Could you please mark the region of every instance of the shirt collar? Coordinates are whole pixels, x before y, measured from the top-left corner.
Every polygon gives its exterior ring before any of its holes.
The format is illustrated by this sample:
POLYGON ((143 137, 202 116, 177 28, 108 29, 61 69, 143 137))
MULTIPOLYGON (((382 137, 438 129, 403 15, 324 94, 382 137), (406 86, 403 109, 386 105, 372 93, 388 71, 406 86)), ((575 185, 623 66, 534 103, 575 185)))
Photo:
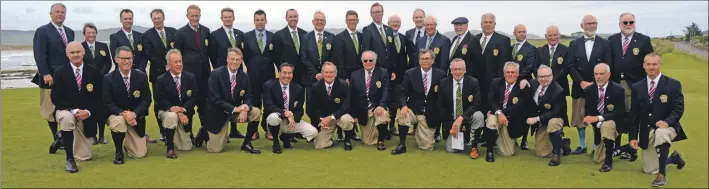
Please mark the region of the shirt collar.
POLYGON ((286 85, 282 84, 279 80, 279 86, 280 84, 281 88, 284 88, 284 86, 287 90, 289 88, 289 84, 284 84, 286 85))
POLYGON ((323 36, 324 39, 324 30, 320 32, 316 31, 318 30, 313 30, 314 36, 317 38, 315 38, 317 41, 318 34, 322 34, 320 35, 323 36))
POLYGON ((290 27, 291 26, 285 26, 289 29, 290 33, 291 33, 295 32, 297 36, 299 34, 297 30, 297 26, 295 30, 290 27))
POLYGON ((324 84, 325 82, 326 87, 332 87, 334 85, 335 81, 332 82, 334 83, 328 84, 325 80, 324 84))
POLYGON ((460 81, 456 80, 455 79, 454 77, 452 80, 455 85, 456 84, 459 82, 462 84, 463 84, 464 78, 465 77, 461 78, 461 80, 460 81))
MULTIPOLYGON (((506 87, 510 86, 505 80, 505 85, 506 87)), ((514 88, 514 86, 516 83, 517 82, 511 84, 512 88, 514 88)))
POLYGON ((357 31, 355 29, 354 31, 352 30, 347 29, 347 30, 350 35, 354 33, 356 34, 357 31))
POLYGON ((461 42, 463 40, 465 36, 470 32, 468 31, 467 31, 461 35, 458 36, 459 39, 460 37, 461 42))
POLYGON ((127 31, 123 28, 120 29, 126 34, 124 35, 128 36, 130 33, 131 37, 133 37, 132 34, 132 28, 131 31, 127 31))
MULTIPOLYGON (((189 23, 188 22, 188 26, 193 30, 195 30, 195 27, 193 26, 189 23)), ((196 28, 199 28, 199 24, 198 24, 196 28)))
POLYGON ((178 78, 181 77, 181 73, 177 75, 176 75, 171 72, 169 73, 171 74, 173 78, 178 77, 178 78))
POLYGON ((662 73, 659 73, 657 77, 654 79, 649 79, 651 78, 647 77, 648 82, 646 83, 649 85, 651 81, 654 81, 656 86, 659 82, 659 80, 662 76, 662 73))
POLYGON ((63 31, 63 25, 61 26, 58 25, 53 22, 50 23, 57 29, 59 29, 61 27, 63 31))
MULTIPOLYGON (((83 72, 83 68, 84 66, 83 61, 82 63, 78 68, 80 70, 80 72, 83 72)), ((77 67, 73 64, 70 63, 71 66, 74 71, 75 69, 76 71, 77 67)))
POLYGON ((236 72, 232 72, 231 70, 227 68, 227 70, 229 73, 229 75, 230 77, 238 73, 238 68, 236 72))
POLYGON ((165 31, 165 27, 162 28, 164 29, 159 29, 155 27, 154 28, 158 34, 158 36, 161 32, 165 31))
POLYGON ((433 69, 434 68, 430 68, 428 71, 426 71, 422 68, 420 68, 422 74, 429 74, 430 77, 430 74, 433 69))
POLYGON ((227 35, 229 31, 232 31, 233 34, 233 27, 231 28, 229 28, 223 25, 224 26, 222 26, 225 31, 226 33, 227 31, 227 35))
POLYGON ((527 40, 526 39, 520 42, 518 42, 518 47, 519 49, 521 45, 522 46, 527 40))
POLYGON ((374 22, 373 22, 377 28, 376 29, 378 30, 383 27, 383 22, 382 24, 378 24, 374 22))
POLYGON ((123 73, 119 71, 119 72, 124 79, 125 77, 130 78, 130 77, 132 70, 130 70, 127 75, 123 75, 123 73))
POLYGON ((95 49, 95 45, 96 41, 93 42, 93 43, 86 41, 87 45, 90 47, 94 46, 95 49))
POLYGON ((434 36, 436 36, 438 31, 436 31, 432 36, 428 36, 427 32, 425 35, 427 37, 433 38, 432 39, 436 37, 434 36))
POLYGON ((631 35, 627 36, 626 36, 621 33, 621 35, 623 39, 627 37, 628 39, 632 39, 634 35, 634 31, 631 35))
POLYGON ((555 44, 557 45, 548 45, 550 50, 553 48, 555 49, 558 45, 560 43, 555 44))
POLYGON ((604 86, 600 87, 599 88, 600 91, 600 88, 603 88, 605 93, 607 90, 608 83, 611 81, 609 81, 603 85, 604 86))

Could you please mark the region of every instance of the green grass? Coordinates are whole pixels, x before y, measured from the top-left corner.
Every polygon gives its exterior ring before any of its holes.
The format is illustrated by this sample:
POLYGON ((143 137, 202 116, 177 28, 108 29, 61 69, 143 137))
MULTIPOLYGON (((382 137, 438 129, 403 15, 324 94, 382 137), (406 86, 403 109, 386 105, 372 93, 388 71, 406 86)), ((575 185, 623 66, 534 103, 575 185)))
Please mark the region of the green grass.
MULTIPOLYGON (((417 151, 414 137, 408 138, 409 153, 397 156, 390 155, 390 151, 397 144, 398 140, 387 141, 388 151, 377 151, 374 146, 365 146, 356 142, 353 151, 345 152, 341 146, 324 150, 315 150, 312 145, 301 142, 295 144, 293 150, 285 150, 283 154, 277 155, 270 152, 271 142, 263 138, 254 142, 255 147, 265 152, 259 155, 251 155, 239 151, 240 140, 233 140, 221 154, 210 154, 200 147, 188 152, 178 151, 178 159, 172 160, 164 158, 165 147, 161 144, 149 144, 147 157, 143 159, 126 159, 126 164, 119 166, 112 164, 114 149, 112 143, 93 146, 94 160, 78 163, 80 173, 70 174, 64 172, 64 152, 60 151, 54 155, 47 155, 47 149, 51 141, 45 121, 38 114, 38 88, 26 89, 12 89, 0 91, 2 99, 2 187, 109 187, 113 188, 158 187, 370 187, 612 187, 649 187, 655 176, 642 173, 642 161, 631 162, 615 159, 613 171, 608 173, 597 172, 601 165, 594 163, 588 155, 562 156, 562 164, 557 167, 548 167, 548 158, 538 158, 533 155, 533 137, 530 151, 518 151, 516 155, 509 157, 496 156, 496 163, 486 163, 483 157, 476 160, 468 159, 467 154, 450 154, 445 152, 443 143, 436 144, 436 150, 431 152, 417 151)), ((681 53, 666 53, 663 57, 663 73, 682 82, 685 95, 685 111, 682 122, 690 139, 672 145, 672 149, 681 151, 689 165, 679 171, 673 166, 668 167, 668 187, 708 187, 707 161, 707 62, 681 53)), ((157 136, 155 115, 148 117, 148 133, 157 136)), ((566 135, 572 138, 572 148, 577 145, 577 133, 575 129, 565 128, 566 135)), ((592 144, 592 137, 588 137, 587 144, 592 144)), ((240 130, 245 132, 245 126, 240 125, 240 130)), ((588 130, 587 136, 592 136, 592 131, 588 130)))

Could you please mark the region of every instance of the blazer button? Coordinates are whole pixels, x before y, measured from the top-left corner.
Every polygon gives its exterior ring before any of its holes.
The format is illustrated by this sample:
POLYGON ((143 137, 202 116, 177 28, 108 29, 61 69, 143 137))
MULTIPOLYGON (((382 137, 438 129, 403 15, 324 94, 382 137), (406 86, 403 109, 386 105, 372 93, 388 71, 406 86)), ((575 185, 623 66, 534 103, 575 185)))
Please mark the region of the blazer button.
POLYGON ((651 112, 649 115, 650 116, 652 116, 651 112))

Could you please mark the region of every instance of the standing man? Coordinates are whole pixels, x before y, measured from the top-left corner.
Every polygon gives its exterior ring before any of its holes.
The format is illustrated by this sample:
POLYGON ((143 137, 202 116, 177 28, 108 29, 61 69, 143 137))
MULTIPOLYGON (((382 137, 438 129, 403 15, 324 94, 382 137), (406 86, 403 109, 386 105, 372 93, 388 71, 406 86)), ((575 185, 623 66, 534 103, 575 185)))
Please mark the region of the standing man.
POLYGON ((302 42, 307 32, 297 26, 299 19, 298 12, 294 9, 289 9, 286 13, 286 20, 288 25, 274 34, 273 45, 274 46, 273 53, 273 58, 276 64, 280 66, 283 63, 290 63, 295 69, 293 79, 296 84, 301 84, 306 83, 303 79, 308 78, 308 67, 304 65, 301 58, 302 42))
POLYGON ((337 126, 346 132, 344 147, 345 151, 352 151, 352 145, 350 141, 354 133, 352 130, 354 127, 354 119, 348 113, 350 105, 350 88, 345 80, 336 78, 337 72, 336 66, 330 62, 325 62, 322 67, 323 80, 316 82, 312 88, 312 92, 308 97, 314 110, 311 120, 319 120, 320 127, 320 131, 314 140, 316 150, 330 147, 336 144, 331 140, 337 126))
MULTIPOLYGON (((46 120, 52 133, 53 141, 57 139, 57 123, 54 114, 55 110, 55 106, 52 102, 50 96, 53 83, 53 73, 56 68, 70 63, 66 55, 66 47, 68 43, 74 40, 74 31, 63 25, 66 13, 66 6, 61 3, 54 3, 50 8, 50 12, 51 22, 36 29, 33 39, 33 52, 38 72, 31 81, 40 86, 40 114, 42 118, 46 120)), ((60 147, 64 145, 56 144, 60 147)))
POLYGON ((623 125, 621 120, 625 115, 624 88, 615 82, 609 81, 610 75, 610 67, 604 63, 599 63, 594 68, 594 80, 596 81, 585 90, 585 116, 583 120, 583 124, 590 124, 595 128, 599 129, 604 145, 600 146, 593 156, 593 161, 597 162, 605 161, 599 172, 609 172, 612 168, 612 158, 614 145, 614 141, 618 135, 617 129, 617 125, 623 125))
POLYGON ((386 109, 389 102, 389 93, 391 88, 389 87, 390 79, 387 70, 377 66, 377 54, 373 51, 368 50, 363 52, 362 57, 363 68, 352 73, 350 77, 350 82, 352 97, 352 107, 350 112, 354 118, 356 123, 360 124, 362 138, 362 142, 367 145, 372 145, 377 144, 377 150, 381 151, 386 150, 384 143, 384 138, 388 135, 387 128, 390 118, 386 109))
MULTIPOLYGON (((323 63, 328 62, 332 60, 332 47, 334 39, 334 35, 332 33, 325 31, 326 21, 325 14, 320 11, 315 11, 312 22, 314 30, 308 33, 302 37, 302 48, 301 61, 307 68, 307 74, 304 79, 302 86, 306 88, 306 96, 309 96, 312 85, 323 78, 320 72, 323 63)), ((311 105, 314 101, 306 100, 306 107, 307 105, 306 113, 309 117, 318 118, 314 113, 315 106, 311 105)), ((320 131, 320 119, 311 119, 311 123, 320 131)))
POLYGON ((529 92, 533 92, 532 100, 534 100, 534 104, 530 104, 529 108, 530 114, 526 121, 526 123, 536 128, 535 143, 535 154, 539 157, 548 157, 551 153, 552 157, 548 164, 550 166, 558 166, 560 163, 560 159, 562 152, 571 151, 563 144, 564 140, 562 139, 565 122, 563 118, 566 114, 566 97, 563 93, 563 88, 553 80, 554 77, 551 68, 546 65, 540 65, 536 75, 536 80, 530 81, 531 87, 529 92))
MULTIPOLYGON (((408 59, 410 63, 413 59, 414 61, 418 59, 418 55, 417 53, 419 49, 417 49, 417 41, 425 36, 424 20, 425 16, 425 11, 419 8, 417 8, 413 13, 412 19, 416 27, 406 31, 406 37, 409 43, 408 44, 407 49, 411 49, 411 51, 407 52, 409 57, 408 59)), ((419 65, 416 64, 409 64, 409 68, 413 68, 419 65)))
POLYGON ((382 5, 378 3, 374 3, 370 8, 370 14, 372 18, 373 22, 369 25, 363 28, 362 32, 363 34, 363 41, 362 39, 363 50, 369 50, 375 53, 378 58, 376 64, 377 67, 385 68, 388 72, 388 76, 393 79, 397 79, 396 78, 395 74, 391 72, 390 68, 392 67, 390 49, 393 44, 393 35, 392 31, 390 27, 383 24, 383 15, 384 11, 382 5))
POLYGON ((682 169, 686 164, 679 151, 674 151, 668 159, 669 148, 672 142, 686 140, 687 137, 680 123, 681 118, 684 110, 684 98, 680 82, 661 73, 661 57, 655 53, 650 53, 644 57, 643 67, 647 73, 647 77, 632 85, 632 92, 631 125, 629 134, 630 144, 635 151, 639 146, 642 150, 643 169, 645 173, 659 173, 651 186, 656 187, 665 186, 666 164, 676 164, 678 169, 682 169), (640 138, 638 142, 638 134, 640 138))
POLYGON ((116 151, 113 163, 117 165, 124 164, 124 158, 123 151, 125 149, 130 157, 135 158, 142 158, 147 154, 146 133, 145 135, 146 125, 145 118, 149 113, 148 109, 151 103, 151 93, 146 74, 132 67, 134 65, 132 51, 129 47, 123 46, 116 49, 115 61, 119 66, 112 72, 104 76, 103 81, 103 103, 105 104, 109 114, 108 121, 116 151))
MULTIPOLYGON (((483 113, 479 111, 480 105, 482 98, 480 91, 479 84, 477 79, 466 74, 466 63, 463 59, 457 58, 452 60, 450 67, 451 75, 441 80, 439 87, 441 91, 438 98, 438 110, 442 120, 444 133, 444 140, 446 140, 446 150, 451 153, 455 153, 461 151, 453 148, 453 138, 458 138, 458 133, 464 129, 472 133, 484 126, 484 117, 483 113)), ((478 156, 477 143, 474 139, 471 151, 469 155, 471 159, 477 159, 478 156)), ((469 141, 464 137, 466 143, 469 141)))
MULTIPOLYGON (((150 62, 149 76, 149 80, 152 84, 154 94, 156 89, 155 89, 157 78, 165 73, 167 64, 166 57, 167 51, 174 48, 174 37, 177 30, 173 28, 164 26, 165 15, 162 9, 153 9, 151 12, 151 17, 154 27, 149 29, 144 33, 143 38, 145 54, 150 62)), ((164 142, 165 138, 164 128, 161 119, 156 119, 160 130, 160 140, 164 142)), ((158 106, 154 106, 154 113, 159 116, 159 111, 158 106)), ((155 103, 159 101, 154 98, 155 103)), ((191 131, 191 125, 189 125, 190 129, 191 131)))
MULTIPOLYGON (((189 5, 186 11, 187 12, 186 16, 189 21, 188 24, 179 29, 175 35, 175 49, 180 50, 183 60, 184 70, 195 75, 195 79, 199 88, 199 91, 208 91, 208 80, 211 70, 209 62, 209 40, 210 30, 205 26, 200 24, 201 10, 197 5, 189 5)), ((202 147, 202 142, 208 140, 208 136, 206 132, 206 118, 204 114, 206 110, 205 104, 207 95, 201 95, 197 97, 196 105, 199 109, 196 111, 199 113, 200 123, 201 126, 194 143, 196 147, 202 147)), ((190 131, 190 136, 193 136, 191 130, 190 131)))
MULTIPOLYGON (((580 25, 584 32, 584 36, 570 42, 569 47, 569 53, 567 57, 566 68, 573 80, 571 93, 572 99, 572 111, 571 126, 578 128, 579 138, 579 146, 571 154, 584 154, 587 152, 586 145, 586 130, 587 125, 583 123, 585 102, 584 95, 584 91, 594 80, 593 70, 595 65, 602 62, 608 62, 611 60, 610 47, 608 41, 596 35, 598 23, 595 17, 591 15, 584 16, 580 25)), ((597 145, 601 144, 600 130, 594 126, 594 144, 592 149, 595 150, 597 145)))
MULTIPOLYGON (((569 61, 567 58, 568 51, 568 47, 563 44, 559 43, 560 35, 559 28, 553 25, 546 28, 545 37, 547 42, 548 43, 537 49, 538 57, 537 64, 535 68, 541 67, 541 65, 546 65, 552 69, 553 80, 562 87, 563 91, 562 90, 563 95, 568 96, 570 93, 568 81, 568 71, 566 68, 569 61)), ((563 118, 565 123, 568 123, 568 117, 565 113, 562 118, 563 118)))
MULTIPOLYGON (((450 22, 453 24, 456 35, 452 40, 450 51, 450 60, 458 58, 464 60, 466 71, 465 69, 465 74, 474 78, 479 82, 484 75, 484 68, 482 50, 479 40, 471 34, 470 34, 468 26, 468 19, 464 17, 459 17, 450 22)), ((474 132, 464 132, 464 141, 468 142, 474 132)), ((466 131, 470 129, 467 124, 463 125, 466 131)), ((481 107, 479 103, 476 107, 479 111, 481 107)), ((477 139, 472 143, 477 144, 477 139)), ((478 149, 474 144, 473 148, 478 149)), ((480 93, 484 95, 486 93, 480 93)), ((477 156, 477 150, 476 152, 476 158, 477 156)))
MULTIPOLYGON (((252 99, 252 106, 258 108, 262 107, 263 84, 267 81, 275 78, 276 67, 277 65, 273 58, 273 46, 272 41, 274 33, 265 29, 267 22, 266 13, 262 10, 258 9, 254 14, 254 20, 255 29, 248 32, 244 35, 245 47, 243 50, 244 56, 245 66, 252 68, 248 74, 251 85, 252 99)), ((261 125, 267 139, 271 140, 272 137, 267 128, 265 117, 262 115, 261 125)), ((259 139, 258 131, 254 133, 253 139, 259 139)))
POLYGON ((97 112, 102 109, 101 96, 101 85, 102 80, 101 73, 97 69, 92 66, 86 66, 83 62, 84 50, 79 42, 70 42, 66 49, 66 55, 72 64, 59 66, 54 72, 54 84, 52 85, 51 98, 56 106, 56 118, 60 125, 61 129, 61 139, 65 145, 66 157, 67 162, 65 167, 67 172, 72 173, 79 172, 74 159, 85 160, 90 160, 92 156, 91 145, 84 137, 84 123, 91 122, 88 126, 95 126, 95 121, 90 120, 91 112, 97 112))
POLYGON ((155 80, 154 93, 155 107, 158 108, 157 118, 165 124, 164 134, 166 138, 165 142, 167 147, 166 157, 172 159, 177 158, 175 151, 175 147, 179 150, 187 151, 192 149, 192 142, 188 132, 191 127, 194 111, 194 107, 197 97, 201 95, 195 80, 194 74, 187 72, 183 72, 183 67, 182 56, 179 51, 180 50, 172 49, 167 52, 165 59, 168 61, 168 72, 164 73, 155 80))
MULTIPOLYGON (((359 22, 357 11, 350 10, 346 12, 346 21, 347 29, 339 33, 335 36, 334 49, 334 57, 335 61, 332 63, 336 65, 338 71, 337 78, 345 80, 349 85, 349 80, 352 72, 361 68, 362 66, 361 62, 362 46, 361 42, 363 38, 362 32, 357 31, 357 26, 359 22)), ((344 141, 342 131, 339 127, 336 128, 338 137, 337 136, 338 141, 344 141)), ((361 141, 361 139, 355 133, 351 133, 354 140, 361 141)), ((358 130, 355 126, 352 132, 358 130)))
POLYGON ((514 62, 507 62, 504 66, 504 78, 495 78, 492 83, 488 96, 488 100, 491 101, 491 108, 487 115, 487 119, 485 135, 487 148, 486 162, 495 162, 493 150, 495 145, 499 147, 499 153, 504 156, 509 156, 514 155, 515 151, 513 141, 513 139, 520 137, 529 126, 525 121, 529 117, 525 109, 529 97, 528 93, 529 89, 528 85, 521 85, 517 84, 518 80, 520 66, 514 62))
MULTIPOLYGON (((527 42, 526 38, 527 34, 526 27, 521 24, 514 26, 514 33, 516 41, 512 46, 512 54, 513 60, 511 61, 518 63, 521 67, 519 79, 521 85, 527 85, 532 79, 533 70, 536 65, 537 57, 536 59, 537 48, 531 44, 527 42)), ((521 150, 528 150, 527 140, 528 130, 525 130, 522 136, 522 141, 520 146, 521 150)), ((530 129, 535 129, 534 127, 530 127, 530 129)), ((515 145, 517 142, 515 138, 515 145)))
POLYGON ((248 121, 247 133, 241 146, 241 150, 254 154, 260 154, 259 150, 254 148, 251 144, 252 136, 258 129, 258 123, 261 110, 251 106, 251 86, 248 75, 240 69, 243 61, 243 55, 240 49, 236 48, 228 48, 227 64, 214 70, 209 79, 208 105, 209 109, 208 122, 211 123, 207 125, 209 140, 207 143, 207 151, 214 153, 221 153, 228 139, 227 132, 227 122, 243 123, 248 121))
MULTIPOLYGON (((133 30, 134 14, 131 9, 124 9, 120 11, 119 17, 122 27, 119 31, 110 35, 110 48, 112 57, 115 57, 117 53, 117 48, 121 46, 126 46, 132 49, 134 62, 133 68, 141 71, 146 73, 145 69, 146 69, 148 60, 144 54, 144 49, 142 37, 143 34, 139 32, 133 30)), ((118 64, 115 61, 114 64, 118 64)))
MULTIPOLYGON (((102 76, 109 72, 113 64, 109 52, 108 44, 96 41, 97 31, 98 31, 95 25, 91 23, 85 23, 82 31, 85 37, 85 41, 81 43, 84 49, 84 54, 83 61, 86 65, 93 66, 99 75, 102 76)), ((85 133, 87 138, 94 144, 106 144, 107 142, 104 136, 104 130, 105 128, 107 115, 105 113, 105 108, 102 106, 98 106, 94 112, 94 117, 92 117, 85 127, 85 133), (98 132, 99 138, 97 138, 97 130, 98 132)))
POLYGON ((424 22, 425 27, 426 35, 417 42, 417 48, 420 52, 421 49, 428 49, 433 51, 435 58, 433 67, 440 69, 446 73, 449 73, 449 65, 450 61, 449 57, 450 53, 450 39, 443 35, 438 32, 436 28, 437 26, 437 21, 436 17, 432 16, 427 16, 424 22))
MULTIPOLYGON (((631 106, 631 85, 643 79, 646 75, 645 71, 642 67, 643 63, 643 59, 648 53, 652 53, 654 50, 651 43, 651 39, 647 36, 635 31, 636 24, 634 14, 627 12, 621 14, 619 18, 619 24, 620 32, 609 37, 613 66, 612 71, 611 80, 622 85, 625 90, 626 113, 630 116, 631 106)), ((622 133, 627 133, 627 129, 619 129, 620 133, 615 141, 615 147, 619 148, 621 144, 622 133)), ((633 151, 631 159, 637 158, 633 151)))
MULTIPOLYGON (((232 48, 238 48, 243 51, 244 47, 244 33, 240 30, 232 27, 235 19, 233 9, 229 8, 223 8, 221 11, 221 20, 224 25, 210 34, 210 41, 212 41, 213 45, 209 46, 210 60, 213 69, 226 65, 228 53, 227 49, 232 48)), ((230 126, 232 131, 228 134, 230 138, 245 138, 238 130, 236 122, 231 122, 230 126)))
MULTIPOLYGON (((401 19, 398 15, 394 15, 388 18, 388 25, 392 28, 393 40, 394 45, 391 46, 392 50, 391 51, 391 62, 393 67, 391 69, 387 69, 394 75, 403 76, 408 68, 407 51, 410 50, 405 48, 408 47, 408 41, 404 35, 398 32, 400 28, 401 24, 401 19)), ((390 99, 399 99, 400 92, 401 88, 401 82, 403 81, 403 77, 398 77, 391 80, 390 86, 391 88, 390 99)), ((394 100, 390 102, 389 107, 390 120, 394 120, 397 114, 398 104, 398 100, 394 100)), ((387 137, 388 140, 391 139, 391 135, 392 131, 397 136, 399 131, 394 129, 395 122, 390 122, 388 130, 390 134, 387 137)))
POLYGON ((302 120, 303 112, 303 102, 305 99, 305 90, 299 85, 291 82, 293 77, 293 66, 288 63, 284 63, 279 66, 279 78, 268 81, 264 84, 264 100, 265 114, 269 115, 266 119, 273 137, 273 141, 272 152, 276 154, 283 153, 279 141, 283 140, 283 147, 287 149, 292 149, 290 141, 293 134, 298 133, 304 136, 308 142, 315 138, 318 134, 317 129, 310 124, 302 120))
POLYGON ((409 127, 416 125, 418 128, 415 135, 419 149, 430 151, 434 150, 434 137, 435 129, 439 128, 441 123, 438 112, 435 110, 438 108, 439 84, 442 78, 446 77, 446 73, 439 69, 433 67, 433 63, 435 59, 435 53, 427 48, 419 52, 419 62, 420 66, 406 71, 402 85, 399 103, 401 107, 401 111, 397 119, 399 126, 399 133, 400 143, 392 152, 393 155, 401 154, 406 152, 406 148, 405 143, 409 127))

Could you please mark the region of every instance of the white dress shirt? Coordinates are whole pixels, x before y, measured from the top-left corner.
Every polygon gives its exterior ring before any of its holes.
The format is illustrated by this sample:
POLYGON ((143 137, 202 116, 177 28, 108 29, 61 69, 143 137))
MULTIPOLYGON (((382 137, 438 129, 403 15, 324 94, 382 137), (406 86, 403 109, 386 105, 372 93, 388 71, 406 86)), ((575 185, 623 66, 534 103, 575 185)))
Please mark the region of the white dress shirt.
MULTIPOLYGON (((421 68, 421 72, 422 78, 422 80, 424 76, 426 76, 427 82, 425 87, 426 91, 424 91, 425 93, 426 96, 431 89, 432 77, 432 72, 433 68, 431 68, 427 71, 423 70, 423 68, 421 68), (428 75, 425 75, 426 74, 428 75)), ((422 81, 423 83, 423 80, 422 81)))
POLYGON ((464 80, 462 77, 460 81, 457 81, 454 79, 452 79, 453 85, 453 105, 453 115, 454 119, 458 119, 457 118, 455 110, 457 110, 457 95, 456 97, 458 86, 459 88, 458 83, 459 82, 460 84, 461 91, 464 85, 464 80))
POLYGON ((197 28, 198 30, 199 26, 199 23, 196 28, 190 24, 188 22, 189 27, 193 30, 195 30, 197 28))
MULTIPOLYGON (((329 87, 332 91, 333 88, 332 88, 334 84, 334 80, 333 83, 328 84, 327 82, 324 82, 326 86, 325 85, 326 94, 329 87)), ((332 115, 329 115, 330 118, 335 121, 337 120, 334 115, 330 114, 332 115)))
MULTIPOLYGON (((82 75, 83 77, 83 69, 84 65, 83 63, 78 67, 77 67, 73 64, 70 63, 70 64, 72 68, 72 71, 75 75, 78 68, 79 72, 79 75, 82 75)), ((76 115, 79 109, 78 108, 76 109, 72 109, 70 112, 75 115, 76 115)), ((91 116, 91 112, 88 110, 84 110, 88 112, 88 116, 90 117, 91 116)))
MULTIPOLYGON (((590 58, 593 48, 595 42, 595 38, 594 39, 594 40, 591 40, 585 41, 585 46, 587 61, 590 61, 590 58)), ((585 39, 588 36, 584 36, 585 39)), ((598 37, 599 36, 596 36, 594 37, 598 37)))
POLYGON ((663 73, 659 73, 655 78, 656 79, 652 79, 648 77, 647 78, 647 84, 648 94, 649 94, 651 86, 652 86, 651 83, 653 80, 655 84, 654 85, 657 90, 657 87, 659 83, 659 79, 661 78, 662 74, 663 73))
POLYGON ((288 99, 289 105, 291 101, 292 102, 293 99, 290 98, 289 88, 289 84, 285 84, 285 85, 279 82, 280 83, 280 87, 283 93, 284 88, 285 86, 285 90, 286 96, 288 99))
POLYGON ((324 31, 317 32, 319 31, 314 30, 313 34, 315 38, 314 39, 316 40, 314 40, 317 44, 318 36, 319 38, 318 34, 322 34, 319 36, 321 36, 323 40, 323 44, 325 39, 324 31))
POLYGON ((67 37, 67 43, 70 42, 67 35, 66 34, 65 28, 62 26, 64 25, 60 26, 58 25, 53 22, 51 22, 53 26, 54 26, 57 31, 58 31, 60 27, 62 30, 61 32, 67 37))
POLYGON ((354 33, 354 36, 356 39, 359 45, 359 43, 361 43, 359 38, 358 37, 357 32, 355 29, 354 31, 347 29, 347 30, 350 35, 351 38, 354 33))
MULTIPOLYGON (((545 86, 540 85, 536 91, 533 98, 537 105, 539 104, 538 99, 539 99, 539 95, 542 91, 542 88, 546 88, 544 89, 544 93, 547 89, 548 91, 548 86, 544 87, 545 86)), ((536 117, 535 118, 538 123, 540 120, 540 116, 538 116, 536 117)), ((546 93, 545 94, 546 96, 546 93)))
MULTIPOLYGON (((233 38, 235 41, 236 39, 237 34, 235 32, 233 28, 229 28, 225 26, 223 26, 224 32, 225 30, 225 35, 226 35, 228 40, 230 41, 228 42, 231 42, 230 37, 234 37, 233 38), (230 36, 229 31, 232 31, 232 33, 230 36)), ((235 44, 233 45, 237 46, 239 45, 235 44)))
POLYGON ((556 53, 554 52, 558 49, 556 49, 558 45, 558 43, 554 45, 548 45, 549 49, 549 54, 550 58, 553 58, 554 53, 553 55, 552 52, 556 53))
MULTIPOLYGON (((506 82, 504 82, 504 85, 506 88, 505 90, 508 90, 509 89, 510 93, 511 96, 511 89, 512 91, 516 84, 516 82, 511 84, 511 85, 506 82), (507 88, 508 87, 509 85, 509 88, 507 88)), ((502 109, 495 112, 495 115, 497 115, 503 111, 501 110, 504 109, 504 107, 501 107, 502 109)), ((507 103, 508 103, 509 106, 509 102, 510 104, 512 99, 510 98, 507 103)), ((503 91, 503 99, 504 97, 504 92, 506 91, 503 91)), ((504 103, 504 98, 503 101, 504 103)))
POLYGON ((135 44, 135 39, 134 41, 135 36, 133 36, 132 31, 133 30, 129 31, 124 30, 126 29, 121 29, 124 33, 125 34, 129 41, 133 41, 135 44))
POLYGON ((524 45, 527 40, 526 39, 520 42, 517 42, 517 52, 519 52, 519 51, 523 45, 524 45))
POLYGON ((485 33, 482 33, 480 40, 480 43, 482 48, 482 52, 484 53, 486 45, 488 44, 486 43, 489 43, 492 36, 492 34, 488 35, 485 35, 485 33), (485 41, 485 43, 482 42, 485 41))

